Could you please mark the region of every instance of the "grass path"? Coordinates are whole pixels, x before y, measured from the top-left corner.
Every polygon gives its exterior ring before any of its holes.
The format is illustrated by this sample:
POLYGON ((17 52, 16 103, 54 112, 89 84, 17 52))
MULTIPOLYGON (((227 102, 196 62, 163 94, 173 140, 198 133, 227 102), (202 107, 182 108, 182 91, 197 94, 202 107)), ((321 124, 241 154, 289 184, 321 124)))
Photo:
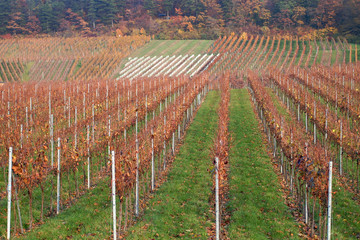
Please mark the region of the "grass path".
POLYGON ((79 201, 73 206, 65 210, 55 217, 47 219, 46 223, 33 230, 24 236, 20 237, 20 239, 93 239, 107 239, 111 233, 111 210, 110 187, 108 186, 110 182, 109 178, 105 177, 96 187, 92 189, 79 199, 79 201))
POLYGON ((229 202, 228 209, 231 215, 231 219, 228 227, 229 239, 298 239, 299 230, 296 223, 284 201, 281 191, 281 187, 278 181, 277 175, 274 173, 272 164, 265 147, 258 127, 258 123, 253 112, 248 93, 244 88, 240 90, 231 90, 229 131, 232 135, 232 144, 230 154, 230 174, 229 178, 230 184, 229 202))
POLYGON ((210 160, 210 147, 213 143, 213 136, 217 127, 217 116, 216 107, 219 101, 220 95, 218 92, 210 92, 202 106, 199 110, 193 122, 189 128, 183 144, 174 162, 168 177, 168 181, 163 184, 150 201, 143 217, 138 223, 129 230, 130 234, 125 239, 171 239, 175 238, 188 239, 207 239, 207 235, 206 228, 211 225, 211 218, 213 218, 209 212, 209 198, 211 194, 211 188, 212 182, 210 173, 208 171, 212 164, 210 160))

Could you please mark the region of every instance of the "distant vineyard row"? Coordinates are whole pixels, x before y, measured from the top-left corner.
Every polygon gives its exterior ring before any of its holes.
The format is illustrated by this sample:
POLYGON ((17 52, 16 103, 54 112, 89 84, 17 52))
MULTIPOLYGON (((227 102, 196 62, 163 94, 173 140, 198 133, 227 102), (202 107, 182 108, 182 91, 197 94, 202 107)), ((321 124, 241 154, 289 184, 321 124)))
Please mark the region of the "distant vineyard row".
POLYGON ((216 54, 220 54, 217 64, 214 67, 213 72, 229 70, 242 71, 247 69, 264 70, 274 67, 285 71, 290 69, 295 66, 307 68, 317 64, 322 64, 328 66, 335 64, 339 64, 357 62, 360 54, 356 45, 354 47, 346 42, 346 40, 337 39, 314 41, 299 40, 298 38, 284 38, 257 36, 251 36, 243 35, 239 37, 232 35, 226 36, 215 41, 213 45, 208 49, 208 53, 216 54))
POLYGON ((80 38, 74 38, 64 39, 60 38, 30 39, 0 40, 0 54, 1 58, 0 65, 0 77, 2 82, 26 81, 31 80, 37 81, 42 80, 52 81, 57 80, 87 79, 92 78, 100 78, 102 79, 111 77, 119 67, 122 59, 128 55, 131 51, 143 45, 151 39, 145 36, 117 37, 80 38))

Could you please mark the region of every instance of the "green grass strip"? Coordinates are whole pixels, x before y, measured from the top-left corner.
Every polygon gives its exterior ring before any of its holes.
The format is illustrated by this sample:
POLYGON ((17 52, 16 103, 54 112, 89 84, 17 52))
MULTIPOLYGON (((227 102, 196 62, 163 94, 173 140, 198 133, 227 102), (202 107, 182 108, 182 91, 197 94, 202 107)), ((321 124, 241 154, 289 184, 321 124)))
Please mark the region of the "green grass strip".
POLYGON ((284 201, 281 191, 281 187, 278 181, 277 175, 274 173, 272 164, 265 148, 255 115, 254 115, 248 93, 244 88, 240 90, 231 90, 229 131, 232 135, 232 144, 230 152, 230 173, 229 180, 230 188, 228 209, 231 215, 231 219, 228 227, 229 239, 298 239, 299 230, 296 223, 284 201))
POLYGON ((149 42, 149 43, 138 49, 130 56, 132 57, 153 56, 157 56, 164 55, 162 56, 171 55, 183 55, 187 54, 189 55, 193 54, 195 55, 200 54, 204 54, 206 51, 214 41, 212 40, 153 40, 149 42))
POLYGON ((360 239, 360 209, 359 205, 355 202, 356 196, 339 185, 339 180, 335 177, 333 181, 333 191, 336 193, 333 196, 333 211, 332 232, 334 239, 360 239))
POLYGON ((98 186, 91 190, 83 196, 80 199, 75 205, 68 209, 61 212, 58 216, 48 219, 45 224, 44 224, 19 239, 106 239, 110 236, 112 227, 111 222, 111 210, 110 187, 108 186, 110 182, 109 178, 106 178, 100 182, 98 186))
POLYGON ((191 125, 188 130, 184 141, 169 173, 168 177, 168 181, 163 184, 150 201, 142 219, 129 230, 130 234, 126 239, 171 239, 175 238, 190 239, 208 239, 206 228, 211 226, 211 220, 213 217, 209 212, 209 198, 211 195, 212 177, 208 170, 212 165, 210 157, 210 148, 213 143, 213 137, 217 128, 217 114, 216 110, 220 97, 219 92, 210 92, 191 125))

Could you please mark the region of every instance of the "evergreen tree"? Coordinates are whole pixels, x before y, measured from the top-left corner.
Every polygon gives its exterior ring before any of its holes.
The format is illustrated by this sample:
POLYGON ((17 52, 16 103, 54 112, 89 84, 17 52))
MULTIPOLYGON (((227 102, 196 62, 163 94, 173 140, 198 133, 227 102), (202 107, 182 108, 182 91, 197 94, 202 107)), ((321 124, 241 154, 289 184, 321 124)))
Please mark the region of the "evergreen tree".
POLYGON ((115 19, 116 6, 114 1, 112 0, 96 0, 95 2, 95 6, 97 19, 99 19, 103 24, 108 25, 112 24, 114 19, 115 19))
POLYGON ((1 0, 0 3, 0 34, 4 34, 8 32, 7 31, 6 26, 7 26, 10 19, 11 7, 11 0, 1 0))
POLYGON ((149 15, 154 16, 158 15, 157 14, 157 8, 155 3, 154 0, 144 0, 144 7, 147 11, 148 10, 149 15))
POLYGON ((356 2, 349 0, 345 0, 343 6, 338 13, 336 19, 337 19, 338 27, 341 33, 350 38, 350 40, 360 42, 360 2, 356 2))
POLYGON ((88 19, 91 24, 91 25, 94 29, 96 26, 95 24, 97 16, 96 15, 95 0, 90 0, 88 10, 88 19))
POLYGON ((227 22, 231 19, 232 15, 232 12, 233 4, 232 0, 222 0, 219 2, 222 9, 223 15, 223 19, 227 22))
MULTIPOLYGON (((163 14, 165 14, 174 15, 175 13, 175 7, 178 7, 174 5, 174 1, 172 0, 164 0, 161 2, 162 8, 164 12, 163 14)), ((181 2, 186 2, 190 0, 185 0, 181 2)))
POLYGON ((47 2, 39 5, 38 10, 37 16, 40 21, 42 29, 46 33, 54 32, 58 30, 60 23, 60 18, 64 16, 65 10, 65 6, 63 2, 57 2, 51 3, 52 2, 47 2))

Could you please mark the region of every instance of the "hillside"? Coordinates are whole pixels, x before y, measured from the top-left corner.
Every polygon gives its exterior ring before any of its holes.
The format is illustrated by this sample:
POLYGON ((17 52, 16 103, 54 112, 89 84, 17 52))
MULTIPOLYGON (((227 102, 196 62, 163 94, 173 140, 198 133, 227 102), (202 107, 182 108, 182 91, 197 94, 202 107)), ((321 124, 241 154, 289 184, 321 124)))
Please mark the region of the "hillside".
POLYGON ((356 239, 360 234, 359 152, 360 80, 360 47, 342 38, 307 39, 294 36, 277 36, 253 35, 243 32, 240 36, 234 33, 212 40, 155 40, 145 35, 60 38, 56 37, 7 39, 0 40, 0 75, 1 79, 0 130, 0 238, 29 239, 150 239, 155 238, 218 239, 356 239))

